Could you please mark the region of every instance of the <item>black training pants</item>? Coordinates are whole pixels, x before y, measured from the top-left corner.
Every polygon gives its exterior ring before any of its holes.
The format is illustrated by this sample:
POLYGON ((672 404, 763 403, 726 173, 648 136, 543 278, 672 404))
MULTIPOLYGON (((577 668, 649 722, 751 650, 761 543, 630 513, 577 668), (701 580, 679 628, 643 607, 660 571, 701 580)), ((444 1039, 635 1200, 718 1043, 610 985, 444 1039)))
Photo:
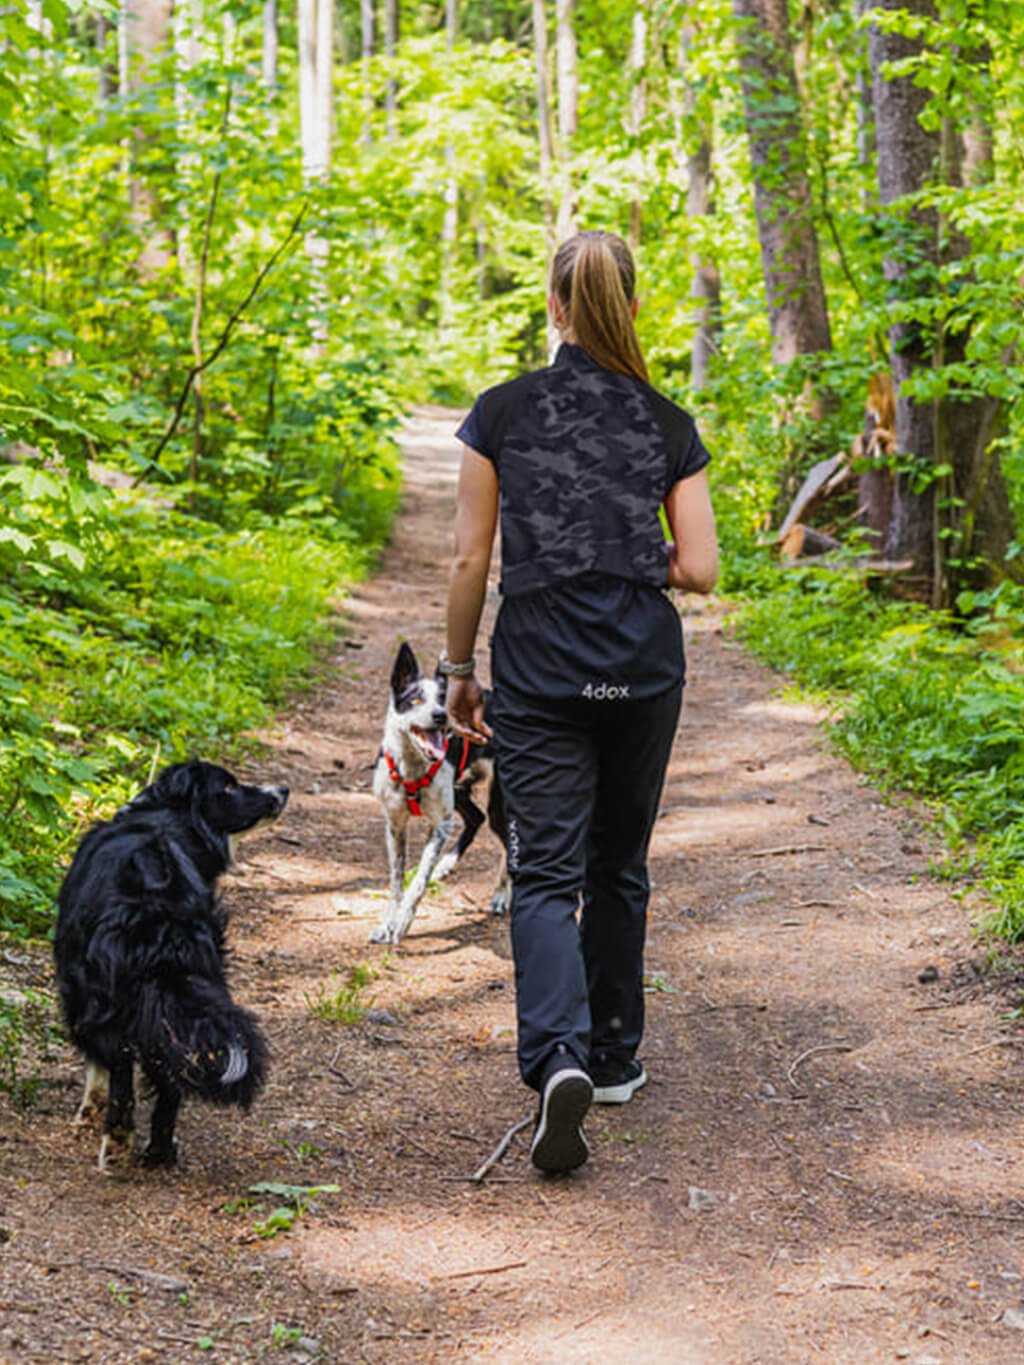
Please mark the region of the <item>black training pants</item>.
POLYGON ((585 1068, 593 1061, 626 1062, 636 1054, 644 1024, 643 959, 648 896, 647 852, 680 710, 682 685, 649 701, 546 701, 495 688, 493 722, 498 777, 508 817, 508 858, 513 888, 511 930, 516 975, 519 1065, 524 1082, 538 1089, 546 1059, 562 1043, 585 1068))

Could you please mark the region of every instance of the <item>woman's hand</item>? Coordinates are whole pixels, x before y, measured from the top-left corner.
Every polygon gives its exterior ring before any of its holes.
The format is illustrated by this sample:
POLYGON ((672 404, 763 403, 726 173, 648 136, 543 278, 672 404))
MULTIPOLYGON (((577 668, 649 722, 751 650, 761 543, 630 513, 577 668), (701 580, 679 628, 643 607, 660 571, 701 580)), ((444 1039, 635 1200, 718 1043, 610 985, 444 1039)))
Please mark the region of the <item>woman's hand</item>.
POLYGON ((464 677, 452 677, 448 678, 446 704, 449 719, 456 733, 478 743, 485 743, 491 737, 493 732, 484 719, 484 696, 475 675, 464 677))

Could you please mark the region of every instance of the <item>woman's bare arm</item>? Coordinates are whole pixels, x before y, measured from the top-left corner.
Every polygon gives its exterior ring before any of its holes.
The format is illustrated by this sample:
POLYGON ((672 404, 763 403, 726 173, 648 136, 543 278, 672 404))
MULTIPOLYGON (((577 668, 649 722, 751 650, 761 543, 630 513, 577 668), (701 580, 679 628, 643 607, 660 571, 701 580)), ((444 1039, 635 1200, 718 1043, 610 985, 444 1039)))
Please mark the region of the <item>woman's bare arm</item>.
MULTIPOLYGON (((483 607, 498 515, 499 491, 498 479, 492 463, 469 446, 464 446, 458 485, 454 552, 449 575, 447 617, 447 655, 454 663, 464 662, 473 656, 479 622, 483 607)), ((448 686, 448 710, 456 730, 482 741, 491 733, 483 718, 483 700, 479 685, 474 677, 450 678, 448 686)))
POLYGON ((717 580, 719 563, 716 530, 706 471, 701 471, 679 481, 673 486, 665 500, 664 506, 672 538, 669 557, 668 586, 700 593, 710 592, 717 580))

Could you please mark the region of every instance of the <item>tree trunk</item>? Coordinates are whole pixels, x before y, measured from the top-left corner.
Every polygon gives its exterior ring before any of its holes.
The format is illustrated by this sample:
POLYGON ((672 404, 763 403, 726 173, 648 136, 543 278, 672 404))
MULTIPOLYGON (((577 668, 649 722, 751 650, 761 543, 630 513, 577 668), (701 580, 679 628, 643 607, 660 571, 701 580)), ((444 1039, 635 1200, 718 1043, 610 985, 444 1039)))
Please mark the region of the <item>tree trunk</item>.
POLYGON ((333 124, 334 27, 334 0, 318 0, 316 16, 316 71, 314 101, 314 112, 318 141, 318 163, 321 168, 319 174, 326 177, 330 171, 333 124))
POLYGON ((755 188, 755 206, 767 297, 773 360, 783 365, 802 355, 831 350, 831 339, 810 197, 805 138, 791 47, 787 0, 733 0, 734 13, 740 22, 737 29, 745 111, 755 188))
POLYGON ((572 168, 572 159, 578 124, 578 91, 577 46, 574 22, 575 0, 557 0, 556 8, 557 98, 560 177, 559 201, 556 236, 558 243, 564 240, 576 230, 576 204, 572 168))
MULTIPOLYGON (((361 32, 361 51, 363 67, 364 95, 364 124, 363 145, 369 147, 373 141, 372 126, 374 110, 374 101, 371 83, 369 65, 376 51, 376 25, 375 0, 360 0, 361 32)), ((322 5, 326 0, 318 0, 322 5)))
MULTIPOLYGON (((916 41, 872 27, 869 33, 869 53, 878 148, 876 163, 881 210, 891 210, 928 183, 938 160, 938 139, 919 122, 930 95, 909 77, 885 79, 883 65, 906 58, 920 49, 916 41)), ((905 459, 909 454, 926 470, 935 465, 936 410, 934 404, 918 404, 906 395, 906 383, 916 372, 932 364, 932 343, 924 329, 915 323, 894 322, 890 329, 890 357, 895 398, 894 432, 896 452, 905 459)), ((892 512, 884 543, 886 557, 914 561, 914 589, 921 597, 931 596, 936 562, 935 483, 917 491, 919 480, 913 472, 898 472, 894 482, 892 512)), ((900 252, 886 258, 884 269, 891 297, 901 297, 912 288, 909 277, 929 265, 932 277, 937 263, 937 217, 934 210, 917 208, 902 213, 896 208, 889 216, 900 241, 900 252)), ((931 0, 907 0, 907 8, 920 15, 935 16, 931 0)), ((897 8, 891 0, 883 0, 881 8, 897 8)))
MULTIPOLYGON (((892 516, 885 539, 886 558, 913 560, 911 589, 937 606, 949 605, 961 587, 992 581, 1000 572, 1015 528, 998 455, 991 448, 1002 417, 1000 401, 983 397, 961 400, 951 397, 920 404, 907 393, 907 384, 923 369, 965 361, 968 336, 938 330, 933 336, 921 323, 897 321, 890 326, 890 349, 895 398, 895 451, 902 461, 894 482, 892 516)), ((942 259, 959 259, 969 252, 969 243, 949 230, 933 208, 905 207, 905 200, 937 179, 956 183, 961 172, 960 151, 951 125, 935 130, 922 126, 921 117, 929 97, 909 76, 886 77, 885 66, 920 52, 919 40, 871 28, 869 44, 878 145, 879 201, 889 220, 887 233, 900 247, 885 260, 885 274, 893 300, 919 299, 923 290, 939 291, 942 259)), ((937 14, 930 0, 880 0, 881 9, 900 8, 932 22, 937 14)))
POLYGON ((112 68, 107 59, 106 49, 111 27, 108 17, 103 14, 96 14, 96 46, 100 59, 98 78, 98 92, 101 103, 107 103, 114 99, 117 89, 117 67, 112 68))
MULTIPOLYGON (((872 211, 875 201, 875 193, 870 183, 875 144, 875 132, 872 95, 872 82, 866 41, 862 31, 858 30, 856 78, 856 143, 858 168, 864 177, 862 207, 865 212, 872 211)), ((870 8, 872 0, 855 0, 855 17, 859 23, 870 8)))
MULTIPOLYGON (((702 106, 701 94, 690 71, 690 56, 698 37, 696 24, 684 21, 681 32, 678 61, 679 84, 682 90, 682 109, 677 128, 680 158, 685 164, 687 190, 686 213, 690 224, 700 232, 704 220, 714 216, 712 161, 712 112, 702 106)), ((701 249, 691 253, 690 264, 692 270, 691 297, 694 302, 695 329, 691 351, 691 385, 697 391, 706 387, 712 357, 718 352, 721 327, 720 277, 716 266, 701 249)))
MULTIPOLYGON (((304 182, 310 187, 326 179, 330 168, 330 135, 333 82, 333 0, 298 0, 298 32, 300 131, 304 182)), ((329 243, 314 230, 305 235, 305 248, 310 264, 310 298, 311 330, 315 346, 320 347, 326 342, 328 302, 327 275, 329 243)))
MULTIPOLYGON (((458 185, 454 148, 450 140, 445 147, 446 180, 444 196, 445 207, 441 237, 441 332, 443 342, 449 339, 454 322, 454 300, 458 229, 458 185)), ((457 0, 446 0, 445 18, 446 47, 449 54, 453 53, 457 37, 457 0)))
POLYGON ((639 246, 642 233, 642 184, 640 140, 646 111, 647 97, 646 71, 648 26, 647 0, 637 0, 633 15, 632 38, 629 65, 631 87, 629 117, 628 123, 634 164, 635 184, 630 210, 629 243, 634 250, 639 246))
MULTIPOLYGON (((195 10, 195 0, 177 0, 173 13, 175 64, 175 132, 179 147, 188 148, 193 144, 193 101, 188 83, 198 55, 197 16, 195 10)), ((191 225, 187 200, 189 185, 195 174, 197 158, 194 152, 183 151, 176 163, 176 174, 179 196, 179 209, 175 235, 175 245, 178 268, 184 277, 191 266, 191 225)))
MULTIPOLYGON (((166 49, 170 38, 172 0, 124 0, 119 17, 119 82, 124 96, 142 91, 149 71, 158 55, 166 49)), ((164 212, 155 195, 140 177, 133 173, 130 182, 129 197, 133 217, 138 227, 148 235, 139 258, 139 268, 145 275, 154 275, 168 266, 174 253, 171 231, 164 212)), ((132 151, 137 154, 142 148, 141 134, 135 133, 132 151)))
POLYGON ((553 255, 555 226, 553 212, 551 178, 552 164, 552 142, 547 70, 547 22, 545 0, 532 0, 532 20, 535 60, 540 179, 542 189, 547 263, 549 267, 553 255))
POLYGON ((389 63, 385 94, 386 124, 388 142, 394 142, 397 134, 398 83, 389 66, 397 55, 400 32, 400 11, 399 0, 384 0, 384 51, 389 63))
POLYGON ((265 86, 271 94, 276 93, 278 82, 278 65, 279 45, 277 0, 263 0, 262 79, 265 86))

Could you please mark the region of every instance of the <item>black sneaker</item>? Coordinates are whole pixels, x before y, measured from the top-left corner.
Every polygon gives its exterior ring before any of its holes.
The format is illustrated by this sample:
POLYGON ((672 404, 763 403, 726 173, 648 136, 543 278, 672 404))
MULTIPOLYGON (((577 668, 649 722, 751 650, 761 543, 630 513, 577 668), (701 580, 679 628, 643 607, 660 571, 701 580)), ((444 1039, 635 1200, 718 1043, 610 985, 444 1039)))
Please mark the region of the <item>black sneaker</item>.
POLYGON ((593 1097, 595 1103, 608 1104, 621 1104, 630 1100, 635 1092, 647 1082, 647 1076, 641 1063, 636 1058, 624 1063, 607 1063, 603 1065, 595 1065, 592 1069, 594 1090, 593 1097))
POLYGON ((531 1162, 540 1170, 547 1173, 567 1172, 584 1164, 589 1157, 589 1148, 580 1125, 590 1107, 594 1093, 594 1087, 589 1077, 568 1054, 559 1054, 549 1065, 542 1089, 539 1115, 530 1150, 531 1162))

